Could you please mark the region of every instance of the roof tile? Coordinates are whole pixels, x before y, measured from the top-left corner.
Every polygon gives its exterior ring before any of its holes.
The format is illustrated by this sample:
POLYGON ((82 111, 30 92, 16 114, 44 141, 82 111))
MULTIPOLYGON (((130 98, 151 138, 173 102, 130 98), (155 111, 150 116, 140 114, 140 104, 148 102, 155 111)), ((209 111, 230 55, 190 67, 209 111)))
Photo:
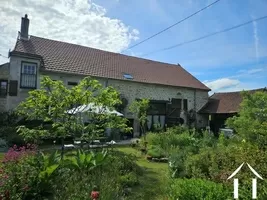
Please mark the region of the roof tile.
POLYGON ((109 52, 92 48, 53 40, 32 36, 31 36, 29 40, 18 40, 13 53, 23 53, 41 56, 43 60, 45 70, 51 71, 64 72, 100 77, 105 77, 113 79, 118 79, 125 80, 123 76, 124 72, 130 74, 134 77, 131 81, 141 82, 183 87, 199 89, 210 91, 210 89, 198 80, 179 65, 175 65, 139 58, 116 53, 109 52))
MULTIPOLYGON (((243 99, 242 96, 241 91, 239 91, 237 92, 215 93, 210 97, 208 103, 199 111, 200 113, 217 114, 222 113, 220 114, 232 113, 236 113, 239 111, 240 105, 243 99)), ((253 93, 259 91, 266 91, 266 88, 259 88, 261 89, 249 90, 249 92, 253 93)))

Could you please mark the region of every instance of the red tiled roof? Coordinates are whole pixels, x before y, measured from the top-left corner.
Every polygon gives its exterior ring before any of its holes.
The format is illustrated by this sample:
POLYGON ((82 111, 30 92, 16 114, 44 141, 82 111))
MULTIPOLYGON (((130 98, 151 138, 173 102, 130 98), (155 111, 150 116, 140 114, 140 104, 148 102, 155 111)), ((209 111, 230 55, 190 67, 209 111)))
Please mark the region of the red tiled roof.
POLYGON ((210 89, 198 80, 179 65, 170 64, 134 57, 124 55, 82 46, 58 41, 32 36, 31 36, 29 40, 18 40, 14 50, 10 55, 19 53, 37 56, 42 58, 43 62, 43 66, 45 70, 50 71, 85 75, 97 77, 103 77, 113 79, 120 79, 125 80, 123 76, 124 72, 130 74, 134 77, 131 81, 141 82, 183 87, 200 89, 210 91, 210 89))
MULTIPOLYGON (((222 113, 220 114, 232 113, 236 113, 239 111, 239 107, 243 99, 242 98, 241 91, 239 91, 237 92, 215 93, 210 97, 208 103, 198 112, 202 113, 213 114, 217 114, 222 113)), ((253 93, 259 91, 266 91, 266 88, 259 88, 261 89, 249 90, 249 92, 253 93)))

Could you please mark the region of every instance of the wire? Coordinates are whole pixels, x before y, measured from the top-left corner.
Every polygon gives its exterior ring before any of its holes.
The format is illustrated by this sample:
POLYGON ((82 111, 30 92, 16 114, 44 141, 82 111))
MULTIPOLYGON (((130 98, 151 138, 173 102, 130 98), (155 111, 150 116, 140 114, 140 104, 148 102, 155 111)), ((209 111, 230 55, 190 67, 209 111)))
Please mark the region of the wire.
POLYGON ((190 18, 206 9, 219 2, 221 0, 218 0, 214 2, 201 9, 185 18, 166 28, 147 38, 134 45, 131 46, 121 52, 122 53, 139 45, 147 41, 164 32, 168 30, 182 22, 190 18))
POLYGON ((1 56, 5 58, 9 58, 1 54, 0 55, 1 56))
POLYGON ((160 52, 172 49, 183 45, 195 42, 212 36, 226 32, 231 31, 231 30, 239 28, 248 24, 252 23, 256 21, 262 20, 267 18, 267 16, 264 16, 259 18, 240 24, 220 31, 219 31, 203 36, 195 39, 184 42, 168 47, 154 51, 141 55, 140 57, 149 55, 160 52))

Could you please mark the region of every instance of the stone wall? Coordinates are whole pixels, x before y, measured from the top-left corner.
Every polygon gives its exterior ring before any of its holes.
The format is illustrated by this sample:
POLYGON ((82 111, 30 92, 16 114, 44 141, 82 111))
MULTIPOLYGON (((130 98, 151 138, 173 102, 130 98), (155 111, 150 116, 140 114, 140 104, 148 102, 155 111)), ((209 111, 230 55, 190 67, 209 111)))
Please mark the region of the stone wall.
MULTIPOLYGON (((0 80, 8 80, 9 76, 9 64, 7 63, 8 64, 4 64, 0 66, 0 80)), ((8 110, 7 109, 7 97, 0 97, 0 112, 8 110)))
MULTIPOLYGON (((177 87, 152 84, 139 83, 126 80, 125 81, 119 80, 108 80, 108 86, 112 86, 118 90, 128 101, 128 106, 137 98, 147 98, 153 100, 163 100, 167 101, 172 98, 188 99, 188 110, 194 109, 194 110, 198 111, 207 103, 208 99, 208 92, 206 91, 191 89, 177 87)), ((203 128, 207 126, 208 120, 206 116, 201 115, 197 114, 196 126, 199 128, 203 128)), ((130 113, 127 107, 125 110, 125 117, 129 118, 133 118, 132 112, 130 113)), ((139 128, 135 121, 135 134, 139 134, 139 128)))

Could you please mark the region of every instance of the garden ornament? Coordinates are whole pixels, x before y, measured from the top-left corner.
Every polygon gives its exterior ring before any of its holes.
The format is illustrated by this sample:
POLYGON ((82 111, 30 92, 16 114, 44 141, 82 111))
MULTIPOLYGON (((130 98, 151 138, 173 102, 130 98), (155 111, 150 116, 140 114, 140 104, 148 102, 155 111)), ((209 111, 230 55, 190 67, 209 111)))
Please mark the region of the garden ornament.
POLYGON ((92 200, 98 200, 100 195, 99 190, 98 192, 97 186, 94 186, 92 192, 91 191, 91 196, 92 200))

